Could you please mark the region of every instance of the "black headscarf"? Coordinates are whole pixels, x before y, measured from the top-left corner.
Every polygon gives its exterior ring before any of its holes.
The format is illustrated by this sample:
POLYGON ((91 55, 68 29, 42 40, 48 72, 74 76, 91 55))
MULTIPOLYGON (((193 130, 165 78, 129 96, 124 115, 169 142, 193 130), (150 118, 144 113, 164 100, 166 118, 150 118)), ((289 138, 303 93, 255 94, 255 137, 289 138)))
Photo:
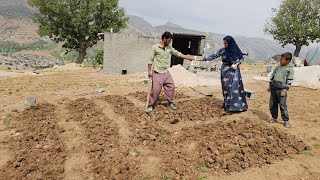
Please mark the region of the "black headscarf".
POLYGON ((224 49, 227 51, 225 51, 227 58, 228 59, 232 61, 235 61, 239 59, 239 60, 242 59, 244 54, 242 52, 235 41, 232 36, 227 36, 222 39, 225 40, 226 40, 228 44, 228 47, 224 49))

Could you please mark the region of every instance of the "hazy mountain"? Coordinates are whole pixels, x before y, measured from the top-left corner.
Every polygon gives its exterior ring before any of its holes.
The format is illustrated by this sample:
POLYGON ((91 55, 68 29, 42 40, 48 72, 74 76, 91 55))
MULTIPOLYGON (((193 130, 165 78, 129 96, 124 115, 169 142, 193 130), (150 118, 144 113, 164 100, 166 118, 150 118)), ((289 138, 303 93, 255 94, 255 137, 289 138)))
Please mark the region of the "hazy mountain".
POLYGON ((31 19, 33 12, 32 8, 27 4, 26 0, 0 0, 0 40, 11 41, 19 42, 20 43, 24 43, 37 40, 41 37, 36 33, 37 26, 33 23, 31 19))
MULTIPOLYGON (((294 46, 289 46, 283 49, 280 44, 275 41, 261 38, 249 38, 241 36, 235 36, 236 41, 241 48, 243 52, 249 53, 248 60, 253 61, 261 60, 265 60, 276 54, 283 53, 281 52, 287 51, 294 52, 294 46)), ((183 28, 182 26, 169 22, 168 21, 165 25, 155 26, 152 31, 154 35, 159 36, 166 31, 178 33, 183 33, 196 34, 207 35, 206 43, 208 43, 212 48, 206 51, 206 55, 214 52, 223 46, 223 38, 227 35, 211 33, 207 34, 204 32, 183 28)), ((138 19, 135 15, 134 21, 129 21, 130 26, 136 27, 140 24, 148 24, 148 30, 144 31, 139 27, 139 32, 145 35, 150 34, 150 23, 146 22, 143 18, 138 19), (133 24, 137 22, 137 25, 133 24)), ((303 48, 300 54, 303 58, 307 52, 307 48, 303 48)))
POLYGON ((0 0, 0 16, 2 16, 6 18, 17 19, 27 19, 31 17, 33 12, 31 8, 27 3, 26 0, 0 0))
POLYGON ((126 32, 132 34, 132 33, 135 34, 149 36, 153 36, 154 34, 153 30, 153 26, 148 22, 142 18, 137 16, 129 15, 129 19, 128 28, 123 32, 126 32))

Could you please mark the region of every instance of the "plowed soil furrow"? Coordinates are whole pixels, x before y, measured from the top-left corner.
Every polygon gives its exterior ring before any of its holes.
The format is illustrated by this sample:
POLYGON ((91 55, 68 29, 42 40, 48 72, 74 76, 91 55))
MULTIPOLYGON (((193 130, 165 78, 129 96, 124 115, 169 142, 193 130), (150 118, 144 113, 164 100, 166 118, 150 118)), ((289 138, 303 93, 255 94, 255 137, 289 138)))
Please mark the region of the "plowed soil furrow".
POLYGON ((88 154, 90 161, 91 167, 90 171, 94 173, 94 179, 131 179, 138 173, 137 166, 131 158, 132 158, 129 154, 129 150, 126 146, 122 146, 120 139, 119 130, 116 123, 111 120, 105 116, 100 108, 91 100, 83 98, 81 98, 74 101, 71 101, 68 105, 69 115, 70 113, 69 120, 72 121, 79 122, 85 131, 85 135, 87 139, 89 144, 86 145, 86 151, 88 154))
POLYGON ((69 121, 69 112, 67 111, 65 106, 60 106, 56 110, 57 117, 59 118, 59 126, 65 131, 61 135, 62 139, 66 146, 66 155, 67 159, 65 163, 65 180, 74 180, 93 179, 93 173, 89 172, 90 166, 90 162, 88 154, 86 152, 86 148, 89 143, 85 135, 85 131, 79 122, 69 121))
POLYGON ((64 131, 57 124, 57 119, 54 113, 55 111, 55 106, 48 104, 41 104, 29 110, 24 111, 13 123, 12 128, 15 128, 17 133, 7 141, 10 150, 13 154, 13 157, 7 162, 5 166, 0 172, 0 177, 6 179, 64 179, 64 164, 66 160, 65 146, 61 139, 60 134, 64 131))

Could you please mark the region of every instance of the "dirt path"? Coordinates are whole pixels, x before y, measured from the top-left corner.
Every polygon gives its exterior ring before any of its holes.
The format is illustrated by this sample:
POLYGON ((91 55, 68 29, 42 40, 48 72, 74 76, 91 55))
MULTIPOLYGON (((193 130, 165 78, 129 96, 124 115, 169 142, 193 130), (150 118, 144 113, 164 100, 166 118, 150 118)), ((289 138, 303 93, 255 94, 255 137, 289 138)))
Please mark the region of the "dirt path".
POLYGON ((85 131, 79 122, 69 121, 68 112, 64 106, 59 106, 55 112, 59 120, 58 125, 65 131, 61 135, 63 141, 66 146, 66 153, 67 159, 65 163, 65 179, 71 180, 94 179, 93 174, 89 171, 90 167, 90 160, 85 148, 89 143, 85 136, 85 131))
POLYGON ((97 105, 102 111, 104 115, 104 116, 109 118, 114 122, 115 122, 119 130, 119 132, 118 132, 121 138, 120 140, 122 145, 124 146, 128 146, 129 142, 132 140, 132 136, 133 134, 130 130, 129 125, 123 116, 119 116, 112 111, 112 107, 107 103, 104 101, 100 99, 97 99, 95 102, 97 105))
POLYGON ((0 158, 0 169, 4 167, 8 161, 12 158, 12 154, 10 152, 8 145, 7 146, 6 141, 10 134, 11 134, 9 130, 8 130, 6 125, 1 122, 0 123, 0 158))

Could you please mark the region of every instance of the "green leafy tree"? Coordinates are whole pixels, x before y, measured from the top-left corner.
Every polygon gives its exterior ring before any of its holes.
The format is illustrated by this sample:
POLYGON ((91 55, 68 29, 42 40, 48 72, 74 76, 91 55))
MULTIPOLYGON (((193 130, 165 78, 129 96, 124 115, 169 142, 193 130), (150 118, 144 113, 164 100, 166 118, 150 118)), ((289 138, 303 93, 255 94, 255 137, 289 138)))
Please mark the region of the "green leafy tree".
POLYGON ((273 9, 275 16, 271 18, 271 22, 266 23, 265 32, 272 35, 275 40, 277 40, 284 46, 288 44, 293 44, 296 48, 294 54, 294 56, 298 57, 302 46, 307 46, 311 43, 320 41, 320 0, 283 0, 281 5, 280 5, 279 9, 273 9))
POLYGON ((102 37, 97 34, 99 33, 112 31, 117 32, 126 27, 128 19, 125 15, 125 9, 118 7, 118 0, 28 0, 29 4, 37 8, 38 10, 34 17, 34 21, 39 24, 38 33, 42 36, 48 36, 56 42, 63 42, 63 47, 71 50, 72 49, 78 51, 79 53, 76 63, 82 63, 87 53, 87 48, 91 47, 99 41, 102 37))
POLYGON ((103 57, 104 53, 103 55, 103 50, 98 50, 95 57, 96 61, 99 65, 103 64, 103 57))

